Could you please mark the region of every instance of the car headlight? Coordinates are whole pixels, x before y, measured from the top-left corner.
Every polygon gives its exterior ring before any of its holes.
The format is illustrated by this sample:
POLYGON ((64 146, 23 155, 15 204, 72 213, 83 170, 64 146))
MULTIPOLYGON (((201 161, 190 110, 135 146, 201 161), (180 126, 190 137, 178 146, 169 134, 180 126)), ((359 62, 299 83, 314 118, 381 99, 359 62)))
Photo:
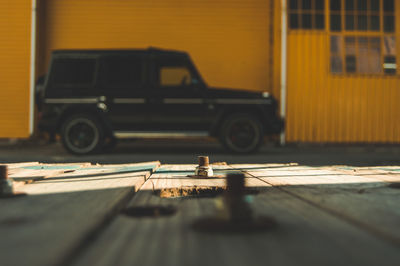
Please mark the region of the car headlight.
POLYGON ((263 92, 262 95, 262 97, 266 98, 270 97, 270 93, 268 92, 263 92))

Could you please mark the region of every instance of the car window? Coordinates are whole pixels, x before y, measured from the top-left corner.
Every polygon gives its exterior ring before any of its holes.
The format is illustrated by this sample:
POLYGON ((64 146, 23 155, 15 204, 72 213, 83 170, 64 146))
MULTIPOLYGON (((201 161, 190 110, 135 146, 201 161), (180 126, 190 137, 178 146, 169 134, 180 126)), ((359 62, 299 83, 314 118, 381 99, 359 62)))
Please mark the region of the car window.
POLYGON ((51 83, 56 86, 71 88, 82 88, 91 86, 94 82, 96 69, 96 58, 60 58, 54 60, 52 64, 51 83))
POLYGON ((191 81, 191 75, 189 70, 185 67, 172 67, 166 66, 160 68, 160 86, 171 86, 190 85, 191 81))
POLYGON ((188 86, 192 84, 193 79, 193 75, 190 67, 189 62, 185 57, 180 56, 162 55, 164 56, 159 56, 155 62, 156 70, 156 85, 159 87, 171 87, 188 86))
POLYGON ((143 60, 141 56, 135 55, 122 55, 120 56, 107 56, 102 59, 100 75, 100 79, 102 86, 106 88, 113 89, 117 88, 122 89, 136 88, 143 84, 143 60))

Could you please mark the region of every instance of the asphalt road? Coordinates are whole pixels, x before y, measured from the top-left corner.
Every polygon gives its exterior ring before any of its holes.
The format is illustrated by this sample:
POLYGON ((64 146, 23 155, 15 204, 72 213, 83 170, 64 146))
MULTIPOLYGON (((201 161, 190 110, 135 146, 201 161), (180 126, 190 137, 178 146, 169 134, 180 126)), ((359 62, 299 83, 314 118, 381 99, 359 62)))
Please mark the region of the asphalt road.
POLYGON ((60 143, 49 144, 44 142, 26 141, 12 144, 8 142, 0 144, 0 163, 36 161, 50 163, 73 162, 87 162, 104 164, 117 163, 132 163, 158 160, 164 163, 177 163, 182 164, 197 163, 197 155, 209 155, 211 162, 244 163, 296 163, 315 166, 322 165, 342 165, 365 166, 394 165, 400 165, 400 145, 373 146, 369 145, 346 146, 322 145, 290 145, 283 147, 278 147, 274 145, 264 145, 258 153, 242 155, 227 152, 218 143, 206 141, 160 140, 142 140, 133 142, 120 142, 112 152, 85 156, 78 156, 72 155, 65 151, 60 143))

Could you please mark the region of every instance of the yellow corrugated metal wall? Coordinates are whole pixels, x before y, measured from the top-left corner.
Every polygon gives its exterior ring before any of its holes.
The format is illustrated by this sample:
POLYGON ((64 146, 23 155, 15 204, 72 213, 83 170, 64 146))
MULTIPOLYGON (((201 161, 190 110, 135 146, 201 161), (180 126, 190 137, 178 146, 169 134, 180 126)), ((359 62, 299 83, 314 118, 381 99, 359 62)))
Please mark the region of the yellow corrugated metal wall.
POLYGON ((42 48, 42 52, 40 72, 44 73, 49 59, 50 51, 54 49, 107 48, 145 48, 151 46, 170 49, 183 50, 189 52, 207 83, 212 86, 240 88, 261 91, 271 91, 273 72, 272 74, 273 56, 271 30, 272 24, 270 15, 275 3, 268 0, 155 0, 151 1, 101 0, 60 0, 54 1, 48 0, 41 3, 46 6, 41 10, 45 23, 42 23, 42 37, 46 40, 42 48))
MULTIPOLYGON (((144 48, 150 46, 188 51, 208 83, 212 86, 243 88, 252 90, 271 91, 280 99, 280 38, 281 0, 270 1, 266 0, 189 0, 185 1, 171 0, 159 0, 144 2, 116 0, 112 1, 102 0, 97 1, 83 0, 43 0, 39 11, 42 15, 40 26, 40 65, 39 72, 45 72, 51 49, 107 48, 144 48)), ((369 76, 363 75, 345 76, 333 75, 329 73, 329 36, 328 32, 288 31, 288 71, 286 136, 288 142, 400 142, 400 105, 395 103, 399 98, 400 76, 369 76)), ((400 29, 399 14, 396 18, 396 28, 400 29)), ((400 38, 396 38, 399 52, 400 38)), ((400 5, 396 5, 398 14, 400 5)))
MULTIPOLYGON (((397 76, 369 75, 334 75, 329 72, 329 36, 327 32, 289 31, 288 38, 288 70, 286 138, 288 142, 339 142, 394 143, 400 142, 400 83, 399 68, 397 76)), ((400 23, 400 5, 396 4, 396 34, 398 55, 400 50, 400 40, 399 35, 400 23)), ((400 58, 397 55, 397 63, 400 58)))
POLYGON ((0 6, 0 103, 0 138, 23 138, 29 136, 29 116, 30 112, 29 99, 29 74, 30 52, 30 28, 31 14, 30 12, 31 2, 24 0, 14 0, 12 1, 1 1, 0 6))

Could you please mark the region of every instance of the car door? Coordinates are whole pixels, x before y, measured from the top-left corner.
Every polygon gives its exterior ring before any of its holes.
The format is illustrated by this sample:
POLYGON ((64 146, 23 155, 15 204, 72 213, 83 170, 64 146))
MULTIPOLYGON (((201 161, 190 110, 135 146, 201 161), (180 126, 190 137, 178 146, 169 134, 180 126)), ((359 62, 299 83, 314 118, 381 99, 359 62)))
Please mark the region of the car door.
POLYGON ((149 102, 152 125, 152 130, 194 132, 206 134, 210 127, 212 119, 212 113, 205 101, 205 87, 188 57, 184 54, 156 54, 151 57, 151 92, 148 99, 149 102))
POLYGON ((100 89, 107 107, 107 116, 114 130, 121 131, 135 131, 142 130, 147 127, 150 122, 146 100, 146 77, 147 73, 146 68, 146 54, 138 52, 118 52, 105 54, 101 58, 99 77, 100 89))

